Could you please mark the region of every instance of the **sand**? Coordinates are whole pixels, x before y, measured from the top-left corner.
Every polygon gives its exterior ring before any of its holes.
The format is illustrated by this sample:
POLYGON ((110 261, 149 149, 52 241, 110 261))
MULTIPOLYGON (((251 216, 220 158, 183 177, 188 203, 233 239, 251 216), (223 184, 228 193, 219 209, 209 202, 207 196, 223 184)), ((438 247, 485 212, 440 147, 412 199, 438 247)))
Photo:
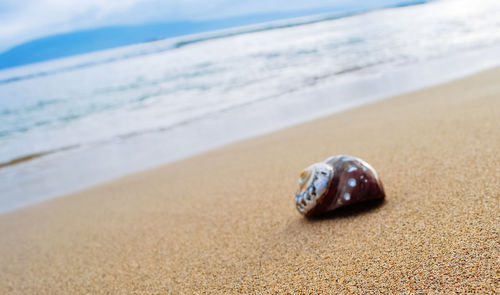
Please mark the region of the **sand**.
POLYGON ((500 67, 464 79, 391 98, 273 133, 243 141, 184 160, 128 176, 73 194, 9 213, 0 216, 0 294, 118 294, 169 293, 173 294, 224 293, 288 293, 305 294, 328 293, 442 293, 459 292, 499 293, 500 289, 500 67), (294 208, 293 195, 301 169, 334 154, 348 154, 363 158, 374 166, 383 182, 387 195, 386 202, 341 210, 320 220, 305 220, 294 208))

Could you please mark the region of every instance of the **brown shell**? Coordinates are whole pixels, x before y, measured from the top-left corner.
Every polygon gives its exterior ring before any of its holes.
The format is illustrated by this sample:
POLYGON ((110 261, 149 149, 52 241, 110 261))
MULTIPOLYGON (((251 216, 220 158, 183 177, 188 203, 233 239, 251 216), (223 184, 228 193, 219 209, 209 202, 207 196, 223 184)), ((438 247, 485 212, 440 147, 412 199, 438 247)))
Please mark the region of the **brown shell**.
POLYGON ((334 171, 332 179, 325 194, 319 198, 315 206, 309 212, 305 213, 305 217, 315 217, 336 209, 340 207, 373 199, 381 199, 385 198, 385 193, 381 182, 375 170, 369 164, 358 158, 342 155, 331 157, 324 161, 324 163, 331 165, 334 171))

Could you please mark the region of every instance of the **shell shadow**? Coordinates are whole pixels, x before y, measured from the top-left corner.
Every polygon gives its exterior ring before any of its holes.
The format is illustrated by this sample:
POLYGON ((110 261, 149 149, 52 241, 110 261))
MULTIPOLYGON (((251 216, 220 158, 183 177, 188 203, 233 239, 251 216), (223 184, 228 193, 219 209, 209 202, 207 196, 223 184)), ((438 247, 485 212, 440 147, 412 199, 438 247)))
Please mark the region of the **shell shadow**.
POLYGON ((313 217, 305 219, 309 222, 317 222, 325 220, 332 220, 345 218, 358 216, 366 214, 374 210, 383 206, 386 202, 384 197, 384 199, 377 199, 369 200, 359 203, 353 204, 343 207, 339 208, 327 213, 317 217, 313 217))
POLYGON ((299 237, 303 237, 301 242, 306 243, 308 239, 310 239, 319 233, 324 233, 325 230, 330 232, 332 223, 354 217, 358 217, 372 213, 383 206, 386 203, 385 198, 365 201, 360 203, 354 204, 339 208, 328 213, 315 218, 305 218, 297 214, 293 220, 291 220, 283 230, 282 234, 282 238, 285 243, 290 243, 297 244, 299 237))

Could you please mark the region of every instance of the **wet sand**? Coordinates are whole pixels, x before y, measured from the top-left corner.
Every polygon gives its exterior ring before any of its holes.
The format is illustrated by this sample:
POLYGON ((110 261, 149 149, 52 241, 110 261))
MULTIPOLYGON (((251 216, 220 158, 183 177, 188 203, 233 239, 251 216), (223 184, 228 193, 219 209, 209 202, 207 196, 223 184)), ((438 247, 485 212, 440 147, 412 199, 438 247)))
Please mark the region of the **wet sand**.
POLYGON ((181 161, 131 175, 67 196, 51 200, 0 216, 0 294, 62 294, 89 293, 93 294, 170 293, 174 294, 231 293, 434 293, 465 292, 494 293, 500 291, 500 67, 467 78, 388 99, 269 134, 236 143, 181 161), (335 154, 347 154, 360 157, 373 165, 382 180, 387 196, 384 203, 371 203, 340 210, 319 220, 306 220, 294 209, 293 196, 300 171, 307 166, 335 154))

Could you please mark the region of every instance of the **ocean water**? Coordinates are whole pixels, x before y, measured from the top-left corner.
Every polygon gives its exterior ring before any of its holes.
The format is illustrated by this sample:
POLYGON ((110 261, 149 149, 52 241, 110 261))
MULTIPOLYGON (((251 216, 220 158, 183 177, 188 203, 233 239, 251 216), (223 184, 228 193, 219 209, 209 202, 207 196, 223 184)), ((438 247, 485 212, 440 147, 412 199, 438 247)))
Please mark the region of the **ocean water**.
POLYGON ((0 213, 77 190, 130 173, 180 159, 237 140, 265 133, 392 95, 458 78, 500 64, 500 1, 441 0, 419 5, 377 10, 345 17, 315 16, 125 47, 0 71, 0 213))

